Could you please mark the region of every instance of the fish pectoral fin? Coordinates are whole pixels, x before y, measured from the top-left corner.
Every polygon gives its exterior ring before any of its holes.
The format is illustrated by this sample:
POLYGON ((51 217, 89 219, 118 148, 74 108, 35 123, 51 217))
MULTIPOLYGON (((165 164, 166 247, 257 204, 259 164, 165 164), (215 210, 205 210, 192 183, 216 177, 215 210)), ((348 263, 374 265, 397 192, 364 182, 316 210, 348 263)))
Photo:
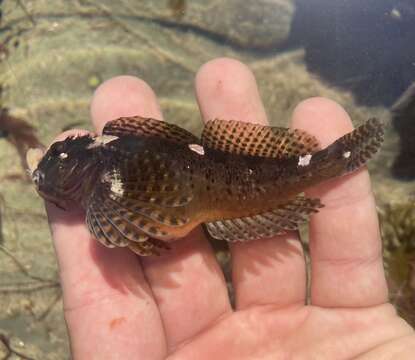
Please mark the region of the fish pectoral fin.
POLYGON ((97 196, 90 204, 87 211, 87 224, 90 232, 99 242, 108 247, 127 247, 137 254, 142 256, 153 255, 160 255, 160 250, 169 249, 169 245, 161 240, 150 238, 150 232, 154 235, 162 233, 156 224, 152 224, 151 220, 139 215, 131 214, 126 214, 120 209, 116 208, 110 199, 106 199, 97 196))
POLYGON ((131 242, 128 246, 129 249, 135 253, 140 256, 148 256, 155 255, 159 256, 161 253, 160 249, 161 250, 170 250, 170 247, 166 242, 156 239, 149 238, 147 241, 141 242, 131 242))
POLYGON ((94 214, 92 211, 88 211, 87 216, 87 222, 90 233, 103 245, 110 248, 119 247, 127 247, 136 254, 141 256, 160 255, 161 251, 159 250, 166 250, 170 249, 169 245, 163 241, 151 238, 137 230, 128 236, 124 231, 114 225, 114 221, 110 221, 101 214, 101 215, 94 214))
POLYGON ((213 238, 230 242, 247 241, 263 238, 267 238, 283 234, 289 231, 297 230, 299 225, 307 221, 310 214, 317 212, 323 206, 319 199, 312 199, 301 196, 297 197, 271 211, 248 217, 237 218, 211 222, 204 224, 208 232, 213 238))
POLYGON ((188 145, 186 144, 200 143, 200 140, 196 136, 184 129, 176 125, 168 123, 163 121, 150 118, 145 118, 138 116, 134 116, 132 117, 122 117, 108 122, 103 129, 103 135, 120 136, 131 135, 149 137, 156 137, 165 139, 174 143, 188 145))
POLYGON ((206 123, 202 135, 202 145, 209 148, 231 153, 263 157, 281 158, 311 154, 316 152, 319 148, 319 143, 315 137, 299 129, 291 129, 280 127, 273 127, 230 120, 225 120, 215 119, 206 123))
POLYGON ((92 214, 90 211, 87 211, 86 219, 86 223, 89 231, 92 236, 103 245, 108 248, 112 248, 116 247, 108 238, 103 231, 100 226, 96 218, 92 214))

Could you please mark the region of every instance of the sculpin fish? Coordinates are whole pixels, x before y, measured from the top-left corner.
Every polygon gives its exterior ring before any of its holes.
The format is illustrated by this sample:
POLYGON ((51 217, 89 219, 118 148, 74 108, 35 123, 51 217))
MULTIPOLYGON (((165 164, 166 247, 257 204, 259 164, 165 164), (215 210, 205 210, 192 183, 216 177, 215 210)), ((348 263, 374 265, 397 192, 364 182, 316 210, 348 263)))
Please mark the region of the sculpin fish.
POLYGON ((183 237, 202 223, 213 238, 234 242, 269 237, 296 229, 322 206, 319 200, 305 197, 302 193, 306 188, 353 171, 363 165, 379 148, 383 139, 383 124, 374 118, 321 150, 316 138, 303 131, 233 121, 213 120, 207 123, 200 138, 175 125, 153 119, 130 117, 113 120, 107 123, 101 136, 87 135, 69 138, 52 144, 44 155, 35 149, 28 153, 32 178, 40 195, 65 210, 76 203, 86 210, 86 222, 91 234, 107 247, 127 247, 141 256, 157 254, 169 247, 167 240, 183 237))

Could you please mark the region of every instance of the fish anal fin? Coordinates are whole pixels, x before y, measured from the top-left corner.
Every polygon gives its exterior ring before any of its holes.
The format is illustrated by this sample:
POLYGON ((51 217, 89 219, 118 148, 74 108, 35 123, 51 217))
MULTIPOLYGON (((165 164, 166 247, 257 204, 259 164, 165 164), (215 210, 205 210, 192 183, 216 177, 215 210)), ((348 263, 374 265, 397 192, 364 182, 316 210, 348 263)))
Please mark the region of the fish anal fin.
POLYGON ((149 137, 157 137, 165 139, 178 144, 186 144, 199 143, 200 141, 196 136, 184 129, 176 125, 159 120, 137 116, 131 117, 122 117, 108 122, 103 129, 103 135, 122 136, 131 135, 149 137))
POLYGON ((206 147, 226 152, 238 154, 263 157, 282 158, 292 156, 297 156, 315 153, 319 148, 319 144, 316 138, 302 130, 267 126, 230 120, 225 120, 215 119, 206 123, 202 135, 202 144, 206 147))
POLYGON ((205 226, 209 234, 216 239, 225 240, 229 242, 246 241, 262 238, 267 238, 283 234, 289 231, 297 230, 299 225, 307 221, 309 216, 323 206, 318 199, 313 199, 302 196, 298 196, 292 200, 279 206, 274 210, 248 217, 222 220, 206 223, 205 226))

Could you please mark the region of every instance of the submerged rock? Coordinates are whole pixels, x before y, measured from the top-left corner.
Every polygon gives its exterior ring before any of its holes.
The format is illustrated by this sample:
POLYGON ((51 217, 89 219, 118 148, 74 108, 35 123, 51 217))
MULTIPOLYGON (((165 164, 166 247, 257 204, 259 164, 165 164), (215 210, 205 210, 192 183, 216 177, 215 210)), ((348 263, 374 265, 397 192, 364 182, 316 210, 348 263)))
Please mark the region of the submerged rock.
POLYGON ((392 170, 394 175, 398 178, 405 180, 411 180, 415 179, 415 140, 415 83, 413 83, 403 94, 391 109, 392 115, 392 123, 399 136, 400 144, 399 142, 400 149, 399 153, 394 162, 392 170))

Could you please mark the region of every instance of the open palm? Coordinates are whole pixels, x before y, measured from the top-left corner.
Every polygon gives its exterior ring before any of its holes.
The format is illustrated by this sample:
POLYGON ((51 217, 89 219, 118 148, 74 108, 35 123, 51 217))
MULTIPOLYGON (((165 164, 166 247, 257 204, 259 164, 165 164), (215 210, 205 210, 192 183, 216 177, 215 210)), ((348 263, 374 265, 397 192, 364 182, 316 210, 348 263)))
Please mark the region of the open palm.
MULTIPOLYGON (((91 238, 86 228, 83 213, 64 212, 47 203, 64 295, 64 306, 74 359, 351 359, 410 359, 415 353, 415 334, 388 303, 388 295, 382 263, 381 244, 375 207, 367 171, 363 169, 351 175, 325 183, 310 190, 309 195, 320 198, 326 206, 310 221, 311 283, 311 305, 306 305, 306 268, 302 249, 296 233, 231 246, 233 286, 235 290, 236 310, 231 308, 223 275, 207 240, 198 228, 186 238, 175 242, 170 253, 160 257, 139 258, 126 249, 107 249, 91 238)), ((231 59, 217 59, 204 65, 196 76, 196 93, 203 120, 216 118, 267 123, 266 115, 259 97, 254 77, 244 65, 231 59)), ((137 115, 161 119, 162 115, 153 92, 144 82, 136 78, 123 76, 112 79, 100 86, 92 101, 92 121, 98 133, 106 122, 118 117, 137 115)), ((314 98, 302 102, 293 113, 292 126, 306 130, 317 137, 323 147, 352 129, 350 119, 340 106, 326 99, 314 98)))

